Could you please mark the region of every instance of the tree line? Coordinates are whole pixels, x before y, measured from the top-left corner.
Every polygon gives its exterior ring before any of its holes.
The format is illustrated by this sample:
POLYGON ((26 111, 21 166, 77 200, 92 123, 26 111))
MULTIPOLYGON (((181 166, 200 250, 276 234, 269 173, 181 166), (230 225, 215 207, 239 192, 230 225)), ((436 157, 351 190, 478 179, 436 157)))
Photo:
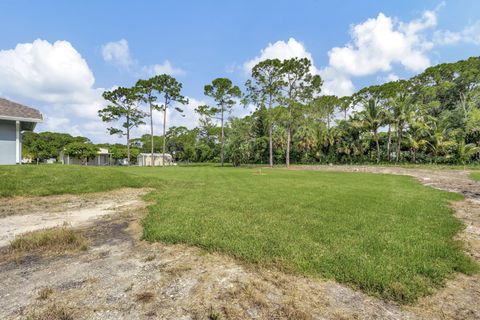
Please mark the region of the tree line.
POLYGON ((130 88, 121 87, 104 93, 103 97, 110 104, 98 112, 103 121, 114 124, 108 129, 110 134, 118 134, 126 138, 126 157, 130 160, 131 149, 149 153, 159 152, 172 154, 176 161, 195 162, 228 162, 234 165, 249 164, 332 163, 367 163, 396 162, 464 164, 478 161, 480 156, 480 57, 472 57, 466 60, 434 66, 407 80, 400 80, 366 87, 349 96, 322 95, 322 79, 312 72, 311 60, 296 58, 284 60, 273 59, 265 60, 254 66, 243 91, 228 78, 217 78, 204 87, 205 96, 210 98, 212 105, 196 106, 195 111, 201 116, 197 127, 193 129, 182 127, 167 127, 167 109, 183 112, 182 107, 189 102, 182 94, 182 84, 169 75, 159 75, 146 80, 140 80, 130 88), (163 131, 160 136, 153 131, 153 109, 163 112, 163 131), (132 138, 130 133, 132 128, 145 124, 149 119, 150 133, 139 138, 132 138), (242 118, 230 117, 232 109, 254 106, 255 112, 242 118))

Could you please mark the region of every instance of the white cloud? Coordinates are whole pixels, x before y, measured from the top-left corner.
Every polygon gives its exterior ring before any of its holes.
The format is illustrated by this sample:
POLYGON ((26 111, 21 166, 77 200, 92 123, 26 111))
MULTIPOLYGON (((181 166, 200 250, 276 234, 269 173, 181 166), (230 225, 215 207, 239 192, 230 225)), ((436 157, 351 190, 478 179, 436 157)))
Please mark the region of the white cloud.
POLYGON ((35 106, 39 107, 44 114, 44 122, 37 127, 44 130, 70 133, 74 135, 80 135, 93 136, 89 124, 103 125, 97 114, 98 110, 106 105, 101 95, 104 89, 94 87, 94 76, 87 63, 68 41, 57 41, 53 43, 38 39, 30 43, 18 44, 14 49, 6 50, 0 50, 0 87, 3 95, 7 95, 13 99, 22 102, 26 100, 31 102, 35 106))
POLYGON ((13 50, 0 50, 0 87, 4 94, 14 95, 51 103, 72 101, 81 102, 85 100, 84 93, 91 90, 94 83, 94 76, 86 62, 68 41, 57 41, 52 44, 44 40, 38 39, 31 43, 18 44, 13 50))
POLYGON ((156 64, 148 66, 143 67, 143 72, 151 76, 156 75, 163 74, 167 74, 173 76, 182 75, 186 74, 184 70, 180 68, 173 67, 169 60, 165 60, 163 64, 156 64))
POLYGON ((162 64, 157 64, 141 66, 139 64, 131 55, 128 42, 125 38, 121 40, 107 43, 102 46, 102 55, 104 60, 113 64, 122 69, 128 70, 129 71, 137 76, 151 76, 161 74, 168 74, 172 76, 180 76, 186 73, 183 69, 173 66, 169 60, 165 60, 162 64))
POLYGON ((380 71, 390 71, 393 64, 398 63, 402 65, 409 70, 417 72, 421 71, 430 65, 430 61, 425 52, 432 48, 433 44, 425 38, 422 34, 425 30, 433 27, 437 24, 435 11, 425 11, 421 18, 407 23, 395 21, 396 20, 381 13, 375 18, 371 18, 364 22, 353 26, 351 29, 352 42, 342 47, 338 47, 332 48, 329 52, 329 62, 330 66, 351 76, 364 76, 374 74, 380 71))
POLYGON ((63 129, 70 125, 70 121, 68 118, 62 117, 49 116, 49 117, 45 119, 45 124, 46 128, 50 131, 58 131, 63 129))
POLYGON ((320 70, 315 66, 312 54, 308 51, 302 43, 291 37, 287 42, 283 41, 278 41, 274 43, 269 43, 267 47, 261 50, 260 55, 248 61, 243 64, 244 71, 247 73, 259 62, 267 59, 274 59, 276 58, 282 60, 294 58, 296 57, 309 59, 312 63, 311 73, 316 74, 320 74, 324 82, 322 89, 323 94, 335 94, 341 96, 353 93, 354 87, 350 79, 340 72, 332 68, 327 67, 320 70))
POLYGON ((112 63, 122 68, 126 68, 127 69, 132 66, 135 62, 131 57, 127 40, 123 39, 115 42, 108 42, 102 46, 102 55, 104 60, 112 63))
POLYGON ((325 67, 319 71, 319 73, 324 82, 322 88, 322 93, 326 95, 332 95, 343 96, 350 95, 354 92, 355 88, 353 83, 349 77, 343 73, 331 67, 325 67))
POLYGON ((388 74, 385 78, 385 79, 387 82, 396 81, 400 79, 399 76, 393 73, 388 74))
POLYGON ((307 51, 304 45, 300 42, 293 38, 289 38, 288 42, 282 41, 278 41, 274 43, 269 43, 266 48, 262 49, 259 56, 247 61, 243 65, 245 72, 249 73, 254 66, 258 63, 264 60, 271 59, 277 59, 282 60, 294 58, 296 57, 301 58, 306 58, 312 61, 313 66, 313 59, 311 53, 307 51))
POLYGON ((447 45, 456 44, 460 42, 468 43, 469 44, 480 45, 480 21, 478 21, 466 27, 462 30, 458 32, 455 32, 447 30, 439 31, 435 32, 434 40, 436 44, 443 45, 447 45))
MULTIPOLYGON (((277 58, 281 60, 296 57, 307 58, 312 61, 312 72, 320 74, 324 82, 322 90, 323 94, 335 94, 340 96, 352 94, 355 89, 351 78, 373 75, 379 72, 390 72, 384 80, 391 81, 399 78, 391 72, 396 65, 400 65, 410 71, 419 72, 430 66, 430 60, 426 54, 433 48, 434 43, 425 36, 426 32, 437 25, 437 16, 436 11, 443 5, 439 5, 434 11, 428 10, 424 12, 420 18, 407 22, 403 22, 381 13, 375 18, 371 18, 361 23, 351 27, 351 41, 342 47, 334 47, 328 52, 329 60, 328 66, 321 68, 315 67, 313 56, 302 43, 292 37, 287 41, 278 41, 274 43, 270 43, 254 58, 245 62, 243 66, 244 71, 248 73, 254 65, 263 60, 277 58)), ((472 30, 468 34, 475 34, 472 30)))

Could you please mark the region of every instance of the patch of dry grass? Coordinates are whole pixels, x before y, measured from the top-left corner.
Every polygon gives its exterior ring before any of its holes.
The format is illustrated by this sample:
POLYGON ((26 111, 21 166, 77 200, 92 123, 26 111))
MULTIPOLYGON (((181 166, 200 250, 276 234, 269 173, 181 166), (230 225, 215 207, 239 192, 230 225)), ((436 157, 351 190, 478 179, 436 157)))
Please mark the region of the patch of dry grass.
POLYGON ((13 253, 29 253, 35 251, 56 253, 60 253, 79 250, 83 251, 87 249, 87 242, 81 233, 70 228, 64 227, 58 228, 46 229, 28 233, 17 236, 10 244, 10 251, 13 253))
POLYGON ((26 319, 29 320, 73 320, 74 318, 73 314, 68 308, 61 306, 59 306, 54 304, 49 306, 45 309, 39 312, 34 312, 27 316, 26 319))
POLYGON ((146 303, 151 302, 154 298, 155 294, 149 291, 143 291, 145 292, 138 293, 136 296, 136 300, 137 302, 146 303))
POLYGON ((36 299, 41 300, 45 300, 49 298, 54 292, 55 291, 51 288, 47 287, 42 289, 39 291, 38 298, 36 299))

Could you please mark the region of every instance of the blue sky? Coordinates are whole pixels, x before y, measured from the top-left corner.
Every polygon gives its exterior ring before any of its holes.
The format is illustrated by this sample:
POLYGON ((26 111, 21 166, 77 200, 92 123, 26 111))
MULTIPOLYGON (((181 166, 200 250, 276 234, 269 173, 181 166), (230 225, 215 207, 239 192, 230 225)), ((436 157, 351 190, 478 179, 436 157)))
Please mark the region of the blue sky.
MULTIPOLYGON (((195 126, 197 118, 192 111, 197 104, 209 102, 203 95, 203 86, 216 77, 228 77, 241 86, 247 78, 249 67, 263 58, 301 56, 311 58, 315 66, 312 71, 320 74, 325 80, 324 92, 341 95, 350 93, 366 85, 383 82, 390 79, 407 78, 434 64, 463 59, 480 53, 480 1, 474 1, 262 1, 41 1, 1 0, 0 39, 0 96, 39 108, 45 114, 45 122, 37 127, 39 131, 50 130, 86 135, 96 142, 114 141, 118 138, 107 136, 106 127, 96 116, 96 112, 104 103, 100 97, 101 91, 119 85, 126 86, 133 85, 138 78, 145 78, 157 73, 170 73, 184 84, 184 92, 191 100, 184 118, 170 113, 168 125, 195 126)), ((250 112, 239 107, 234 115, 243 115, 250 112)), ((156 132, 162 125, 160 116, 156 115, 156 132)), ((148 132, 146 126, 137 130, 136 135, 148 132)))

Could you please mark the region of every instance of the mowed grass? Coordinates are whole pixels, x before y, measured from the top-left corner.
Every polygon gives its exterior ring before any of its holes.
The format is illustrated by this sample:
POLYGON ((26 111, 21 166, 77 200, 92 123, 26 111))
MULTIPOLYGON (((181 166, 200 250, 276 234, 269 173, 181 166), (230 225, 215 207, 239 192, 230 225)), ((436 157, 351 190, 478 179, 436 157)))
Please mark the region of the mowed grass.
POLYGON ((144 222, 144 236, 146 240, 195 245, 210 251, 224 252, 251 263, 278 267, 287 271, 334 279, 375 295, 401 302, 411 302, 442 285, 447 277, 456 271, 471 273, 476 269, 475 264, 462 252, 461 245, 452 238, 463 226, 453 215, 448 202, 461 199, 459 195, 422 186, 412 178, 388 175, 274 170, 263 170, 264 175, 256 175, 256 170, 203 168, 191 172, 175 171, 177 179, 183 179, 189 183, 166 189, 151 196, 156 200, 144 222))
POLYGON ((452 214, 449 202, 461 199, 460 195, 425 187, 410 177, 377 174, 274 170, 263 169, 261 176, 256 169, 197 167, 143 168, 98 168, 43 166, 39 174, 35 174, 35 166, 27 167, 0 167, 0 194, 42 194, 68 192, 100 191, 97 182, 105 189, 109 179, 113 179, 113 187, 126 186, 146 186, 156 188, 148 197, 154 204, 149 207, 149 215, 143 220, 145 240, 172 243, 183 243, 231 255, 246 262, 311 276, 334 279, 374 295, 403 303, 409 303, 441 286, 454 272, 473 273, 477 270, 476 264, 464 254, 461 243, 452 239, 463 226, 452 214), (6 184, 25 177, 31 182, 18 184, 13 192, 2 190, 6 184), (54 184, 49 177, 44 188, 44 180, 30 176, 39 177, 57 176, 54 184), (76 179, 68 178, 70 168, 76 179))
POLYGON ((106 191, 122 187, 142 187, 146 182, 120 168, 104 167, 70 166, 62 165, 25 165, 23 166, 0 166, 0 197, 24 195, 39 196, 55 194, 73 194, 106 191))
POLYGON ((480 181, 480 172, 471 172, 470 174, 470 178, 476 181, 480 181))

